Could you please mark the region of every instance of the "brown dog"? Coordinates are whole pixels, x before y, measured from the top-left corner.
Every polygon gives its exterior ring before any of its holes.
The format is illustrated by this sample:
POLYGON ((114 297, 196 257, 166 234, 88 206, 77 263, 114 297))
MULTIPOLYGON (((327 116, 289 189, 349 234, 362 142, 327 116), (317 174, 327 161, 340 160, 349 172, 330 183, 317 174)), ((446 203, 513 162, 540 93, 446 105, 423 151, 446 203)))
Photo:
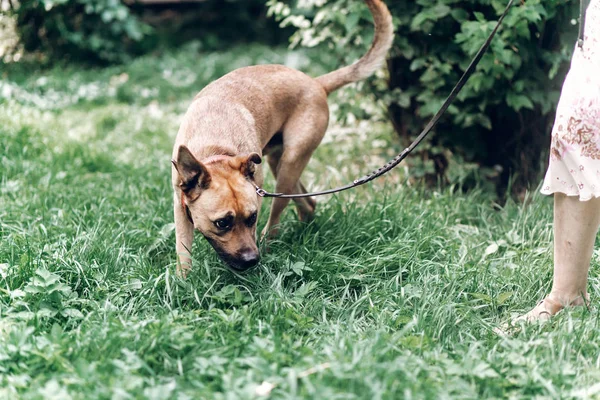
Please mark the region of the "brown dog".
MULTIPOLYGON (((261 201, 251 181, 262 187, 263 177, 260 154, 264 153, 276 179, 276 191, 284 193, 307 193, 299 179, 313 152, 320 143, 327 129, 329 114, 327 95, 346 84, 364 79, 377 70, 383 62, 393 40, 392 18, 385 4, 380 0, 365 0, 372 13, 375 25, 375 36, 370 49, 358 62, 314 79, 301 72, 279 65, 267 65, 246 67, 233 71, 205 87, 195 98, 185 115, 174 144, 172 178, 174 190, 174 211, 176 234, 176 249, 179 256, 178 272, 185 275, 191 266, 190 252, 192 245, 194 229, 199 230, 228 265, 236 271, 243 271, 257 264, 259 256, 256 240, 256 223, 261 201)), ((290 199, 275 198, 272 203, 270 215, 263 234, 275 235, 281 214, 290 199)), ((309 219, 314 212, 316 204, 312 198, 295 199, 300 219, 309 219)))

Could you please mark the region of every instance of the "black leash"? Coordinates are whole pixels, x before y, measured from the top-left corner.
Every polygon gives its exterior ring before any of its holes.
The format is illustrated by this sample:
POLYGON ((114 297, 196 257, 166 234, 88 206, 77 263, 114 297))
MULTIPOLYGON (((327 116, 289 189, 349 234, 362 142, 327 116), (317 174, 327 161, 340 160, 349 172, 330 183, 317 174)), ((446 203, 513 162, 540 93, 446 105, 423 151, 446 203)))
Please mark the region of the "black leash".
MULTIPOLYGON (((355 180, 351 183, 343 186, 318 192, 299 194, 270 193, 260 187, 253 182, 257 194, 262 197, 289 198, 299 198, 326 195, 343 191, 365 184, 383 175, 393 169, 405 159, 420 143, 431 131, 448 108, 455 99, 473 73, 484 54, 489 47, 498 30, 513 4, 514 0, 510 0, 505 10, 498 20, 497 24, 472 61, 440 109, 430 121, 421 133, 412 143, 412 144, 383 166, 366 175, 355 180)), ((583 2, 587 0, 582 0, 582 18, 584 13, 583 6, 583 2)), ((580 40, 583 41, 583 32, 580 32, 580 40)))

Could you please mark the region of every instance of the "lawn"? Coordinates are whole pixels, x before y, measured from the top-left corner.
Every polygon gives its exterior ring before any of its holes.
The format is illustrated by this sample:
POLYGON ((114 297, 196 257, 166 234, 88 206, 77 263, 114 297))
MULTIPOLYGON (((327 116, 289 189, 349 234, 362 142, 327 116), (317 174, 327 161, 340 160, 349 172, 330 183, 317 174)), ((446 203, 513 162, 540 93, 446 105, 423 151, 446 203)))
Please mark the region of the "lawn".
MULTIPOLYGON (((552 201, 533 192, 522 205, 509 200, 502 207, 485 189, 459 190, 458 186, 424 187, 407 178, 412 169, 400 167, 389 176, 351 192, 320 198, 315 220, 307 224, 298 222, 292 207, 286 212, 279 238, 271 244, 258 269, 237 276, 224 267, 204 240, 197 238, 194 249, 195 268, 187 279, 176 278, 170 166, 171 147, 181 117, 198 89, 231 69, 255 63, 287 63, 316 75, 323 70, 305 54, 280 52, 260 46, 198 56, 194 48, 143 57, 128 65, 88 70, 68 65, 41 72, 25 64, 8 67, 0 83, 0 398, 5 399, 183 399, 310 398, 319 399, 472 398, 583 398, 600 396, 600 321, 597 309, 563 312, 549 324, 524 326, 504 336, 494 329, 532 305, 548 291, 551 279, 552 201)), ((379 120, 341 126, 335 122, 305 173, 305 182, 314 190, 344 183, 377 166, 399 148, 390 127, 379 120)), ((599 296, 598 253, 594 254, 590 288, 592 300, 599 296)), ((258 231, 265 225, 269 201, 264 201, 258 231)))

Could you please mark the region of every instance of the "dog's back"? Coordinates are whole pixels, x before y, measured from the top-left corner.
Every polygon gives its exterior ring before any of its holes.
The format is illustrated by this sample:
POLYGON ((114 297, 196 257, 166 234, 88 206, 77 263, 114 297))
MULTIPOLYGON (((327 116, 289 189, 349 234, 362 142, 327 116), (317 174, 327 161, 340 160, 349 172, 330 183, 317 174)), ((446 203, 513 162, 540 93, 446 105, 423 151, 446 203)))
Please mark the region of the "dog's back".
POLYGON ((319 104, 324 112, 328 112, 327 93, 318 81, 299 71, 282 65, 260 65, 241 68, 226 75, 207 86, 197 95, 189 109, 188 114, 206 116, 203 120, 194 119, 193 129, 195 136, 204 135, 214 138, 216 125, 223 135, 236 135, 228 139, 235 141, 247 141, 259 136, 261 149, 276 132, 280 130, 295 109, 305 103, 319 104), (249 126, 254 127, 256 131, 247 136, 246 131, 249 126), (218 120, 218 124, 212 124, 213 117, 218 120), (222 124, 230 125, 227 129, 222 124), (245 125, 237 127, 238 123, 245 125))
POLYGON ((393 41, 393 31, 392 18, 386 5, 380 0, 365 0, 372 13, 375 25, 375 33, 373 42, 368 52, 355 63, 316 78, 312 78, 302 72, 280 65, 263 65, 240 68, 215 81, 203 89, 195 98, 194 102, 200 102, 191 107, 198 108, 211 109, 210 103, 228 104, 232 107, 238 105, 241 113, 250 113, 245 119, 251 117, 261 141, 261 146, 265 145, 276 132, 280 131, 286 120, 295 109, 305 103, 319 104, 323 111, 328 112, 327 95, 344 85, 364 79, 372 74, 381 66, 393 41))

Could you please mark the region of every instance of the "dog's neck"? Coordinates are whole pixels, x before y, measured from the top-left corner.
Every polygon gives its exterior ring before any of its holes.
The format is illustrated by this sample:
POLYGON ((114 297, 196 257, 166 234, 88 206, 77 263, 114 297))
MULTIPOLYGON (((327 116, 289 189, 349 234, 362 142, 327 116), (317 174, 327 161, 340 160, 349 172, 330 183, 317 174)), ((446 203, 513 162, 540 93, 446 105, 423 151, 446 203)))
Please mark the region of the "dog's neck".
POLYGON ((232 156, 226 155, 215 155, 211 156, 202 160, 203 165, 207 165, 223 161, 229 160, 232 156))
POLYGON ((227 160, 236 155, 236 153, 233 149, 221 146, 215 145, 210 145, 202 148, 202 157, 200 157, 201 162, 206 165, 223 161, 227 160))

